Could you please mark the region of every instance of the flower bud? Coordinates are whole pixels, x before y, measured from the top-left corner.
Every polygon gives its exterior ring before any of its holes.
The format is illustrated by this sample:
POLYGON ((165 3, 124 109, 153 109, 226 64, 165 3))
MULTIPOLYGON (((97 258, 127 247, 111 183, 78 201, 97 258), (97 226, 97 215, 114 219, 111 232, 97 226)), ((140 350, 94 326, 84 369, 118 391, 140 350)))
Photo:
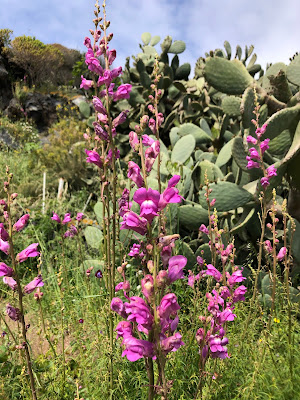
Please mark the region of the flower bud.
POLYGON ((150 273, 152 273, 154 269, 154 264, 152 260, 149 260, 147 263, 147 267, 150 273))

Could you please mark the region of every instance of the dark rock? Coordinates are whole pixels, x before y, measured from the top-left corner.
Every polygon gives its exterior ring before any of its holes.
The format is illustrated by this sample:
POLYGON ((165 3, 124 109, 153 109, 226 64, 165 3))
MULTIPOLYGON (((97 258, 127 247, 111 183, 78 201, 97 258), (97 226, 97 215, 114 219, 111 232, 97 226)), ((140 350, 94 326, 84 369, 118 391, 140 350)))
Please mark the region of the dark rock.
POLYGON ((23 117, 24 117, 24 111, 22 111, 22 108, 19 102, 16 98, 12 98, 9 103, 7 107, 4 112, 4 116, 5 115, 12 120, 17 120, 23 117))
POLYGON ((18 143, 14 141, 14 140, 7 130, 4 128, 0 128, 0 148, 3 147, 9 148, 12 149, 16 149, 19 147, 18 143))
POLYGON ((57 120, 56 107, 56 100, 53 96, 49 95, 45 95, 40 93, 34 92, 36 93, 28 93, 28 94, 24 103, 24 110, 26 113, 28 118, 32 119, 36 124, 39 129, 43 129, 49 126, 57 120))

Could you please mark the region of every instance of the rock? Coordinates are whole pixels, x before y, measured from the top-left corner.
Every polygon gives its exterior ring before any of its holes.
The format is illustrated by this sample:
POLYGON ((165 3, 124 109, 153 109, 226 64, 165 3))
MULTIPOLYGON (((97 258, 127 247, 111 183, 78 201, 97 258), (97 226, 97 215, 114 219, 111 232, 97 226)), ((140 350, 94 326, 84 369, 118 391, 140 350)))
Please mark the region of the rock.
POLYGON ((24 117, 24 109, 22 112, 22 108, 19 102, 16 98, 12 98, 9 103, 7 107, 4 112, 4 116, 5 114, 9 119, 13 120, 17 120, 23 117, 24 117))
POLYGON ((36 125, 39 129, 43 129, 51 125, 55 121, 57 120, 56 109, 56 99, 50 95, 45 95, 40 93, 34 92, 36 93, 28 93, 28 94, 24 103, 24 110, 26 113, 28 118, 32 119, 36 125))
POLYGON ((78 96, 73 99, 72 98, 72 103, 76 105, 78 107, 80 106, 78 105, 82 102, 87 102, 87 98, 85 96, 81 95, 79 96, 78 96))
POLYGON ((12 149, 16 149, 20 146, 14 140, 7 130, 4 128, 0 128, 0 148, 3 146, 12 149))

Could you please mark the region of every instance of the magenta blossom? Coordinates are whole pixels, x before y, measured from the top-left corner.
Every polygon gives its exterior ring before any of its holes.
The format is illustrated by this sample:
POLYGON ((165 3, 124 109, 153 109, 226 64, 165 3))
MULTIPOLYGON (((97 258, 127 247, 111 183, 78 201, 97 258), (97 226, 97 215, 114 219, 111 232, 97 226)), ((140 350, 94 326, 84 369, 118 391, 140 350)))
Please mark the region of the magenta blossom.
POLYGON ((181 334, 177 332, 175 335, 168 337, 160 341, 160 344, 161 348, 166 354, 172 351, 177 351, 180 347, 184 345, 184 342, 180 339, 182 338, 181 334))
POLYGON ((113 100, 116 101, 122 99, 128 99, 130 98, 130 94, 132 87, 132 85, 128 84, 121 84, 117 89, 117 90, 113 95, 113 100))
POLYGON ((225 337, 222 338, 218 336, 210 336, 209 341, 209 347, 211 352, 212 358, 219 358, 223 359, 229 357, 227 350, 226 344, 228 344, 228 339, 225 337))
POLYGON ((123 282, 121 282, 115 286, 115 292, 117 292, 121 290, 128 291, 130 290, 130 283, 127 281, 123 282))
POLYGON ((40 254, 37 250, 38 245, 39 247, 39 243, 34 243, 30 245, 25 249, 18 254, 17 255, 16 260, 21 263, 22 262, 26 260, 30 257, 36 257, 40 255, 40 254))
POLYGON ((157 157, 160 152, 160 144, 159 140, 155 140, 152 145, 146 149, 145 154, 145 163, 146 171, 149 172, 150 172, 155 161, 157 157))
POLYGON ((127 302, 123 304, 125 305, 125 310, 128 315, 127 321, 133 321, 140 325, 147 330, 148 330, 152 329, 154 318, 149 307, 143 299, 137 296, 134 296, 130 298, 130 303, 127 302))
POLYGON ((200 228, 199 226, 199 231, 206 234, 207 236, 209 233, 209 231, 207 227, 203 224, 201 224, 200 228))
POLYGON ((128 166, 128 173, 127 175, 140 189, 143 185, 144 187, 144 180, 141 175, 140 171, 140 167, 135 163, 133 161, 129 161, 128 166))
POLYGON ((133 131, 132 130, 129 134, 129 142, 131 147, 134 151, 138 151, 139 147, 139 141, 137 133, 133 131))
POLYGON ((23 289, 25 294, 29 294, 33 292, 37 287, 41 287, 44 286, 44 282, 42 280, 42 276, 40 275, 39 274, 36 278, 24 287, 24 289, 23 289))
POLYGON ((151 146, 155 141, 154 139, 149 136, 145 134, 146 135, 142 135, 142 144, 145 146, 151 146))
POLYGON ((154 359, 155 359, 154 351, 154 347, 152 343, 148 341, 134 338, 133 336, 126 336, 121 344, 125 346, 125 349, 122 354, 122 357, 126 356, 128 360, 133 362, 141 358, 146 357, 150 357, 154 359))
POLYGON ((275 176, 277 176, 277 170, 274 165, 271 165, 271 166, 267 168, 267 170, 268 178, 275 176))
POLYGON ((148 274, 141 280, 142 292, 145 297, 150 304, 154 291, 154 283, 152 275, 148 274))
POLYGON ((6 254, 10 253, 9 252, 10 247, 9 243, 1 239, 0 240, 0 250, 4 252, 6 254))
POLYGON ((72 221, 70 213, 66 213, 64 216, 64 218, 62 222, 63 225, 67 224, 72 221))
POLYGON ((140 216, 145 218, 150 222, 152 222, 153 218, 158 215, 157 210, 158 212, 158 205, 160 197, 160 193, 157 191, 150 188, 148 190, 145 188, 140 188, 134 193, 133 200, 140 205, 140 216))
POLYGON ((8 241, 9 237, 8 232, 5 230, 4 225, 3 223, 0 223, 0 239, 2 239, 4 241, 8 241))
POLYGON ((248 143, 251 143, 255 145, 257 144, 257 138, 256 140, 253 136, 249 135, 248 135, 246 139, 248 143))
POLYGON ((215 280, 217 280, 219 283, 222 279, 222 275, 212 264, 208 264, 207 266, 207 270, 202 271, 207 275, 213 276, 215 280))
POLYGON ((125 307, 123 302, 120 298, 116 297, 112 299, 110 307, 111 307, 111 310, 115 312, 121 316, 121 317, 126 318, 127 318, 127 315, 125 311, 125 307))
POLYGON ((28 214, 24 214, 13 226, 13 230, 17 231, 18 232, 24 229, 26 226, 30 217, 30 215, 28 214))
POLYGON ((78 212, 76 218, 77 221, 81 221, 84 216, 84 214, 80 212, 78 212))
POLYGON ((88 151, 90 150, 85 149, 85 151, 88 157, 86 158, 86 162, 88 163, 92 163, 94 164, 100 168, 102 168, 103 164, 102 159, 101 161, 100 155, 96 152, 98 151, 92 150, 88 151))
POLYGON ((183 198, 179 194, 179 192, 177 188, 171 187, 166 189, 165 189, 163 193, 161 194, 159 202, 159 210, 163 209, 170 203, 179 203, 181 202, 183 198))
POLYGON ((245 297, 244 296, 247 290, 247 289, 244 285, 240 285, 242 286, 237 287, 234 292, 233 295, 233 303, 235 303, 239 301, 245 301, 245 297))
POLYGON ((94 96, 93 99, 93 105, 96 111, 102 114, 106 115, 107 113, 107 111, 102 102, 98 97, 94 96))
POLYGON ((242 268, 241 270, 237 269, 230 275, 227 271, 226 274, 227 280, 230 287, 234 286, 237 283, 239 283, 246 279, 247 278, 242 275, 242 268))
POLYGON ((163 297, 158 308, 158 312, 161 319, 167 319, 171 316, 169 315, 174 315, 180 308, 180 307, 177 302, 177 298, 175 294, 173 293, 169 293, 163 297))
POLYGON ((184 277, 183 270, 185 266, 187 263, 187 258, 181 255, 177 255, 170 258, 169 260, 168 275, 168 279, 169 283, 171 283, 179 279, 183 279, 184 277))
POLYGON ((56 223, 61 223, 61 220, 58 214, 54 212, 53 211, 53 216, 51 218, 52 220, 58 222, 56 223))
POLYGON ((84 90, 88 90, 93 86, 93 82, 92 80, 88 80, 83 77, 83 75, 81 75, 81 83, 80 88, 83 88, 84 90))
POLYGON ((134 231, 142 235, 145 235, 147 231, 147 224, 148 222, 146 218, 140 217, 135 213, 131 211, 128 212, 123 215, 123 222, 121 222, 121 225, 120 230, 127 229, 129 229, 134 231))
POLYGON ((270 139, 268 138, 266 139, 260 143, 260 146, 262 154, 264 154, 265 151, 269 149, 269 144, 268 146, 270 139))
POLYGON ((119 322, 115 330, 117 333, 117 339, 120 337, 124 338, 130 336, 132 336, 132 324, 128 321, 122 321, 120 322, 119 322))
POLYGON ((257 150, 254 147, 249 149, 250 157, 256 160, 261 160, 261 158, 257 150))
POLYGON ((1 262, 0 265, 0 276, 4 276, 11 277, 13 276, 13 269, 5 264, 6 263, 1 262))
POLYGON ((7 285, 13 290, 16 290, 17 288, 17 283, 12 277, 4 276, 3 278, 3 282, 7 285))
POLYGON ((246 165, 247 169, 260 168, 260 164, 259 163, 252 160, 251 157, 247 156, 246 158, 248 162, 247 167, 246 165))
POLYGON ((279 252, 277 256, 277 259, 278 261, 282 261, 284 258, 287 252, 287 248, 286 247, 282 247, 279 252))

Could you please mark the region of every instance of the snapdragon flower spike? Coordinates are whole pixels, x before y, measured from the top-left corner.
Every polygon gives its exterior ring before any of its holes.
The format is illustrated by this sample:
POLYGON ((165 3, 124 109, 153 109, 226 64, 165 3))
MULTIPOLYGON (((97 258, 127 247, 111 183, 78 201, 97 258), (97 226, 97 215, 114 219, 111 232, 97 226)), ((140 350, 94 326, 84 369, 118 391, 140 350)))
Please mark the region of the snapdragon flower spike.
POLYGON ((123 338, 131 336, 133 332, 132 325, 129 321, 122 321, 120 322, 119 322, 115 330, 117 332, 117 336, 116 339, 120 338, 121 337, 123 338))
POLYGON ((110 306, 112 311, 116 312, 119 315, 124 318, 127 318, 127 314, 125 310, 125 307, 123 302, 120 298, 116 297, 114 297, 111 302, 111 304, 110 306))
POLYGON ((207 266, 207 270, 202 271, 207 275, 213 276, 213 278, 219 282, 221 281, 223 277, 221 273, 211 264, 208 264, 207 266))
POLYGON ((22 230, 27 226, 30 216, 29 214, 24 214, 13 226, 13 230, 18 232, 22 230))
POLYGON ((6 263, 1 262, 0 265, 0 277, 3 276, 12 277, 13 275, 13 269, 5 264, 6 263))
POLYGON ((134 338, 136 337, 130 336, 126 336, 121 344, 126 347, 122 354, 122 357, 126 356, 128 360, 133 362, 138 360, 139 359, 144 357, 148 357, 154 359, 156 358, 154 352, 154 347, 153 343, 150 342, 145 340, 139 339, 134 338))
POLYGON ((136 322, 138 325, 138 329, 143 332, 148 333, 148 331, 152 329, 154 321, 154 318, 151 312, 150 308, 142 298, 137 296, 130 297, 130 302, 124 303, 126 314, 128 315, 127 320, 136 322))
POLYGON ((177 332, 175 335, 167 337, 163 338, 165 339, 160 340, 160 344, 161 348, 165 354, 167 354, 172 351, 177 351, 180 347, 184 345, 184 342, 180 339, 182 339, 182 335, 181 334, 177 332))
POLYGON ((4 276, 3 279, 4 284, 8 285, 14 292, 17 288, 17 283, 13 278, 8 276, 4 276))
POLYGON ((88 80, 83 77, 83 75, 81 75, 81 81, 80 88, 85 89, 83 90, 87 90, 91 89, 92 86, 93 88, 94 82, 92 80, 88 80))
POLYGON ((32 257, 36 257, 40 255, 40 254, 37 250, 39 243, 34 243, 30 245, 25 249, 18 254, 17 255, 16 260, 21 263, 22 262, 23 262, 28 259, 26 258, 32 257))
POLYGON ((44 286, 44 282, 43 282, 41 274, 40 276, 39 274, 36 278, 25 286, 23 290, 25 294, 29 294, 33 292, 36 288, 44 286))
POLYGON ((100 168, 104 167, 103 166, 103 163, 101 159, 99 154, 98 154, 96 150, 89 150, 85 149, 85 151, 87 155, 86 161, 87 163, 91 163, 95 165, 100 168))

